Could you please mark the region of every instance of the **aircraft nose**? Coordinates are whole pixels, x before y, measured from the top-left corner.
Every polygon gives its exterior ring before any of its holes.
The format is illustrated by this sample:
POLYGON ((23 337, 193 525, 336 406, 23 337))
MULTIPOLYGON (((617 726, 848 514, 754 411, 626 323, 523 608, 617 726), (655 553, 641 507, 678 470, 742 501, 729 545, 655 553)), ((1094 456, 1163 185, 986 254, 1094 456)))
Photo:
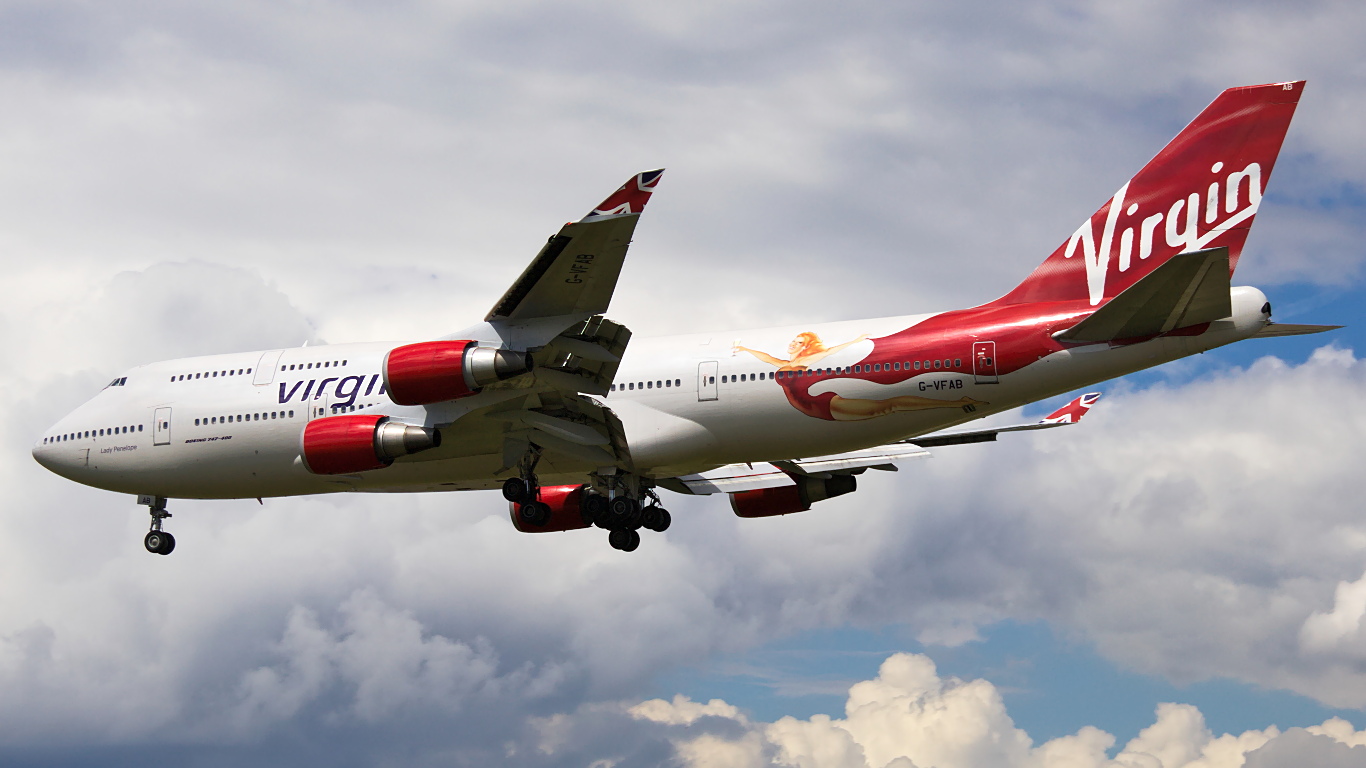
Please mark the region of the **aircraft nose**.
POLYGON ((41 441, 33 446, 31 453, 36 462, 45 468, 61 476, 72 479, 87 463, 88 452, 82 449, 71 448, 59 443, 55 444, 43 444, 41 441))

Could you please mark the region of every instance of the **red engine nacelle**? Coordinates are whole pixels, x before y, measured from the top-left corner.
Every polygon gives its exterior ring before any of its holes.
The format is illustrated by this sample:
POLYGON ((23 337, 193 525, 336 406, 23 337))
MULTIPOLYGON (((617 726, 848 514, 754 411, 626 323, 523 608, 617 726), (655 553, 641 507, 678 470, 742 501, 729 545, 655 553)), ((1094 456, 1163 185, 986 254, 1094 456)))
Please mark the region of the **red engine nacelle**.
POLYGON ((550 517, 543 525, 536 525, 523 518, 521 511, 523 505, 515 503, 508 504, 512 520, 517 530, 524 532, 557 532, 592 527, 584 518, 582 510, 583 501, 587 485, 566 485, 540 488, 539 501, 550 508, 550 517))
POLYGON ((730 493, 731 507, 738 517, 751 518, 784 515, 807 510, 816 502, 853 492, 857 486, 856 478, 852 475, 836 475, 826 479, 803 476, 793 476, 794 485, 781 487, 730 493))
POLYGON ((423 342, 396 347, 387 354, 382 369, 385 386, 392 401, 401 405, 422 405, 462 398, 476 393, 485 385, 531 371, 532 364, 529 353, 478 346, 473 340, 423 342))
POLYGON ((387 416, 368 415, 343 415, 317 419, 308 423, 303 431, 301 455, 306 469, 315 474, 348 474, 387 467, 398 457, 440 446, 441 434, 438 430, 390 421, 387 416))

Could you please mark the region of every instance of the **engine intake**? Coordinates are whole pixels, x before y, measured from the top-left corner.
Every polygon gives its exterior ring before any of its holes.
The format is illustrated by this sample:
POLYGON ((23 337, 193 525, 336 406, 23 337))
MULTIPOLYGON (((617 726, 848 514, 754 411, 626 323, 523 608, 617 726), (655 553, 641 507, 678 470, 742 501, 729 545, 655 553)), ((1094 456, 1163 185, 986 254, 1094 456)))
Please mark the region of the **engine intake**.
POLYGON ((793 475, 796 485, 739 492, 729 494, 732 508, 736 515, 743 518, 752 518, 784 515, 807 510, 816 502, 853 492, 858 485, 854 475, 836 475, 826 479, 807 476, 793 475))
POLYGON ((522 512, 523 504, 509 503, 509 508, 512 521, 517 530, 528 533, 545 532, 556 532, 587 528, 592 525, 585 520, 582 510, 585 494, 587 489, 587 485, 567 485, 563 486, 541 487, 538 500, 549 507, 550 513, 549 517, 541 526, 530 522, 522 512))
POLYGON ((438 447, 441 442, 440 430, 391 421, 385 416, 367 414, 363 415, 343 415, 317 419, 308 423, 303 432, 301 453, 305 467, 312 473, 321 475, 350 474, 389 466, 396 458, 438 447))
POLYGON ((400 405, 422 405, 447 401, 475 394, 484 386, 528 372, 533 368, 530 353, 479 346, 472 340, 423 342, 398 347, 387 353, 382 370, 385 386, 392 401, 400 405))

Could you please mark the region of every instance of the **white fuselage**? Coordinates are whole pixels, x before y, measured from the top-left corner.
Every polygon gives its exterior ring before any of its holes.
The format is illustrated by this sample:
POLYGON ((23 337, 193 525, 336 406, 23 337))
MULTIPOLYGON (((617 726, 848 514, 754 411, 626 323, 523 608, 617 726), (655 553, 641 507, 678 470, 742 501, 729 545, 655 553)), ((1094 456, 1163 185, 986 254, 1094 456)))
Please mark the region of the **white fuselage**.
MULTIPOLYGON (((435 406, 398 406, 383 393, 381 366, 393 343, 358 343, 179 359, 136 367, 46 431, 32 449, 36 459, 52 471, 83 484, 113 491, 177 498, 245 498, 350 491, 462 490, 497 487, 504 465, 498 442, 507 425, 473 412, 507 395, 497 388, 435 406), (443 427, 441 448, 399 459, 392 466, 351 475, 313 475, 301 461, 301 435, 309 419, 350 412, 383 414, 410 424, 443 427)), ((831 391, 847 402, 888 402, 905 397, 942 401, 942 406, 892 412, 872 418, 819 418, 798 408, 773 374, 778 366, 740 348, 762 350, 780 359, 798 334, 815 333, 833 343, 856 340, 819 362, 819 366, 845 370, 868 358, 874 338, 913 328, 934 315, 634 339, 617 372, 614 391, 599 399, 621 419, 636 472, 647 477, 674 477, 728 464, 828 455, 929 433, 1252 336, 1266 324, 1265 297, 1256 289, 1238 288, 1233 291, 1234 314, 1195 335, 1165 336, 1127 345, 1093 344, 1051 351, 1017 370, 986 377, 973 368, 971 339, 939 369, 905 354, 906 375, 889 384, 857 377, 832 377, 809 386, 807 396, 815 399, 831 391)), ((592 465, 549 455, 539 472, 545 485, 582 482, 592 465)))

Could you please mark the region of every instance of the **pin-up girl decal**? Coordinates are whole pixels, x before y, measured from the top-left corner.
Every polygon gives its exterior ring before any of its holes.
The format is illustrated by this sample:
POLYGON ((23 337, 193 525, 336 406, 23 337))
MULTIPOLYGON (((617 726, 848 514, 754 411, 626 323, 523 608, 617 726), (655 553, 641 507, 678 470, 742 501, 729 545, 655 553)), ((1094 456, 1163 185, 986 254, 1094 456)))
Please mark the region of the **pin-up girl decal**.
MULTIPOLYGON (((818 335, 810 332, 802 332, 788 346, 789 360, 779 359, 760 351, 736 345, 733 350, 747 352, 761 361, 778 367, 777 382, 794 408, 805 414, 817 418, 835 421, 852 421, 865 420, 899 412, 938 408, 955 408, 984 402, 968 397, 963 397, 956 400, 943 400, 906 395, 879 400, 846 398, 830 392, 813 395, 808 390, 818 382, 831 380, 831 376, 820 375, 813 367, 819 361, 854 344, 867 340, 866 334, 848 342, 827 348, 818 335)), ((861 378, 856 375, 851 376, 840 374, 840 378, 861 378)))

